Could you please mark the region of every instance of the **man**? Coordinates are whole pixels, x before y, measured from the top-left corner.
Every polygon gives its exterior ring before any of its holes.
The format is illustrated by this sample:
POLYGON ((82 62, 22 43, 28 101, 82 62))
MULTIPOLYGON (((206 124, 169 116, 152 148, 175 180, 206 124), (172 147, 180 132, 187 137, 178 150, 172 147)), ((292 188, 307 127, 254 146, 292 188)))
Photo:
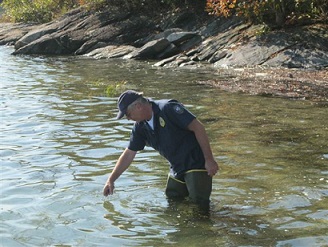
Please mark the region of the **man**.
POLYGON ((194 202, 201 204, 208 204, 210 195, 212 190, 212 177, 218 172, 218 164, 214 159, 206 132, 202 124, 197 120, 195 116, 176 100, 153 100, 144 98, 142 94, 132 90, 128 90, 121 94, 118 100, 118 111, 117 119, 121 119, 125 115, 127 119, 135 121, 130 138, 129 144, 118 160, 103 189, 103 194, 106 196, 113 194, 114 188, 114 183, 123 172, 129 167, 138 151, 143 150, 146 145, 152 147, 170 162, 170 173, 168 179, 165 193, 168 198, 184 198, 188 196, 194 202))

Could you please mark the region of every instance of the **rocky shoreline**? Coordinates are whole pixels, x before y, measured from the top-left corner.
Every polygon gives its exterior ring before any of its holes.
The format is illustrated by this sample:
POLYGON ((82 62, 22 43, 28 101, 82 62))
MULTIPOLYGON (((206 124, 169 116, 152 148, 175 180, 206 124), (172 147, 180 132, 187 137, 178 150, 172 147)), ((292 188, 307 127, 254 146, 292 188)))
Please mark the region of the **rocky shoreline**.
POLYGON ((49 23, 38 25, 3 23, 0 27, 0 45, 15 45, 15 55, 33 54, 54 55, 80 55, 87 56, 97 59, 105 59, 118 58, 127 59, 158 60, 155 66, 166 67, 188 67, 199 68, 203 66, 210 66, 224 74, 228 74, 229 81, 220 80, 203 82, 228 91, 302 99, 324 102, 328 102, 328 24, 314 24, 283 29, 267 32, 264 26, 246 24, 237 18, 223 19, 200 15, 190 10, 169 13, 164 16, 150 16, 125 13, 115 10, 108 10, 104 12, 89 13, 81 9, 75 9, 62 17, 49 23))

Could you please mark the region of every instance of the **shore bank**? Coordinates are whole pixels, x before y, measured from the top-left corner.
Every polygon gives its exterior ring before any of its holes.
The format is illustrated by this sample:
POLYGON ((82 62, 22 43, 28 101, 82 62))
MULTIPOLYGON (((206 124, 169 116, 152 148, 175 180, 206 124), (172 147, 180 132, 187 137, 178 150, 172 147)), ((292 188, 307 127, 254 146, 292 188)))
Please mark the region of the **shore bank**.
POLYGON ((122 13, 113 10, 100 13, 87 13, 79 8, 68 13, 62 17, 49 23, 38 25, 3 23, 0 28, 0 45, 15 45, 15 55, 31 54, 36 55, 65 55, 86 56, 96 59, 105 59, 118 58, 127 59, 158 60, 155 66, 171 68, 175 67, 191 67, 199 70, 204 64, 211 66, 221 74, 227 76, 228 80, 221 80, 198 82, 202 84, 209 84, 227 91, 272 96, 328 102, 328 24, 314 24, 264 32, 264 26, 246 24, 237 19, 224 19, 200 16, 188 10, 169 14, 160 18, 154 18, 146 15, 140 16, 130 13, 122 13))

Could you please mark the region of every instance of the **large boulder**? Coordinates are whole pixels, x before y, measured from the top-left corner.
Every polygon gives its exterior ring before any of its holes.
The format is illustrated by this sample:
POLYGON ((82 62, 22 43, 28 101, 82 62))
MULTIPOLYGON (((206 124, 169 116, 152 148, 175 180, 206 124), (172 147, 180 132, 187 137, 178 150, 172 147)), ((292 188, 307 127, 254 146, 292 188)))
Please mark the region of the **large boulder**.
POLYGON ((35 28, 36 26, 31 24, 27 24, 19 23, 15 24, 11 23, 1 23, 0 36, 0 45, 15 45, 16 41, 35 28))
POLYGON ((130 45, 156 28, 151 19, 143 16, 132 15, 131 13, 118 11, 114 9, 103 12, 99 12, 91 14, 80 8, 72 11, 59 19, 38 27, 25 35, 17 41, 15 46, 16 50, 13 54, 73 54, 82 55, 100 47, 97 43, 102 43, 102 46, 111 45, 130 45))
MULTIPOLYGON (((170 29, 162 32, 153 36, 153 38, 161 37, 158 39, 152 40, 148 42, 139 48, 131 49, 131 45, 128 50, 132 51, 128 54, 124 54, 127 49, 123 49, 124 52, 117 53, 116 57, 120 56, 126 59, 164 59, 173 56, 177 54, 195 47, 196 46, 201 43, 202 39, 200 35, 194 32, 182 32, 178 29, 170 29)), ((103 49, 97 49, 97 55, 92 51, 86 55, 91 56, 97 58, 105 58, 103 57, 112 58, 112 53, 107 51, 112 49, 113 45, 109 45, 108 48, 104 47, 103 49)))
POLYGON ((255 66, 259 65, 263 66, 274 67, 281 66, 291 68, 321 68, 328 67, 328 39, 325 40, 324 36, 328 38, 328 31, 321 30, 324 32, 319 35, 306 28, 305 29, 285 31, 278 31, 265 34, 261 36, 254 36, 246 42, 234 42, 232 47, 225 47, 225 54, 216 60, 214 64, 215 67, 240 67, 255 66))

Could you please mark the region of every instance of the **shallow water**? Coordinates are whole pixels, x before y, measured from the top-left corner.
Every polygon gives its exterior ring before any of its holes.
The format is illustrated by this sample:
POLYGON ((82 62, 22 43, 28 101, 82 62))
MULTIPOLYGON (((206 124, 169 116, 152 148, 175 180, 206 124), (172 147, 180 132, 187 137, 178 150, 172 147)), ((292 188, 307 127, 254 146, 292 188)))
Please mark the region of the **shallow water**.
POLYGON ((1 119, 0 127, 1 149, 1 179, 0 226, 1 246, 202 246, 328 246, 328 120, 327 107, 307 101, 297 101, 227 93, 211 87, 197 85, 197 81, 220 77, 213 71, 180 69, 176 70, 152 68, 150 64, 130 61, 112 61, 65 57, 11 56, 12 47, 0 47, 1 119), (116 181, 116 194, 107 198, 102 197, 102 187, 121 152, 127 144, 132 123, 125 120, 116 120, 116 95, 107 96, 106 87, 122 81, 128 81, 124 88, 135 89, 155 98, 176 98, 183 102, 206 126, 215 155, 221 168, 220 174, 215 177, 209 215, 200 214, 197 208, 187 202, 168 202, 163 194, 169 165, 154 150, 148 149, 138 154, 132 166, 116 181))

